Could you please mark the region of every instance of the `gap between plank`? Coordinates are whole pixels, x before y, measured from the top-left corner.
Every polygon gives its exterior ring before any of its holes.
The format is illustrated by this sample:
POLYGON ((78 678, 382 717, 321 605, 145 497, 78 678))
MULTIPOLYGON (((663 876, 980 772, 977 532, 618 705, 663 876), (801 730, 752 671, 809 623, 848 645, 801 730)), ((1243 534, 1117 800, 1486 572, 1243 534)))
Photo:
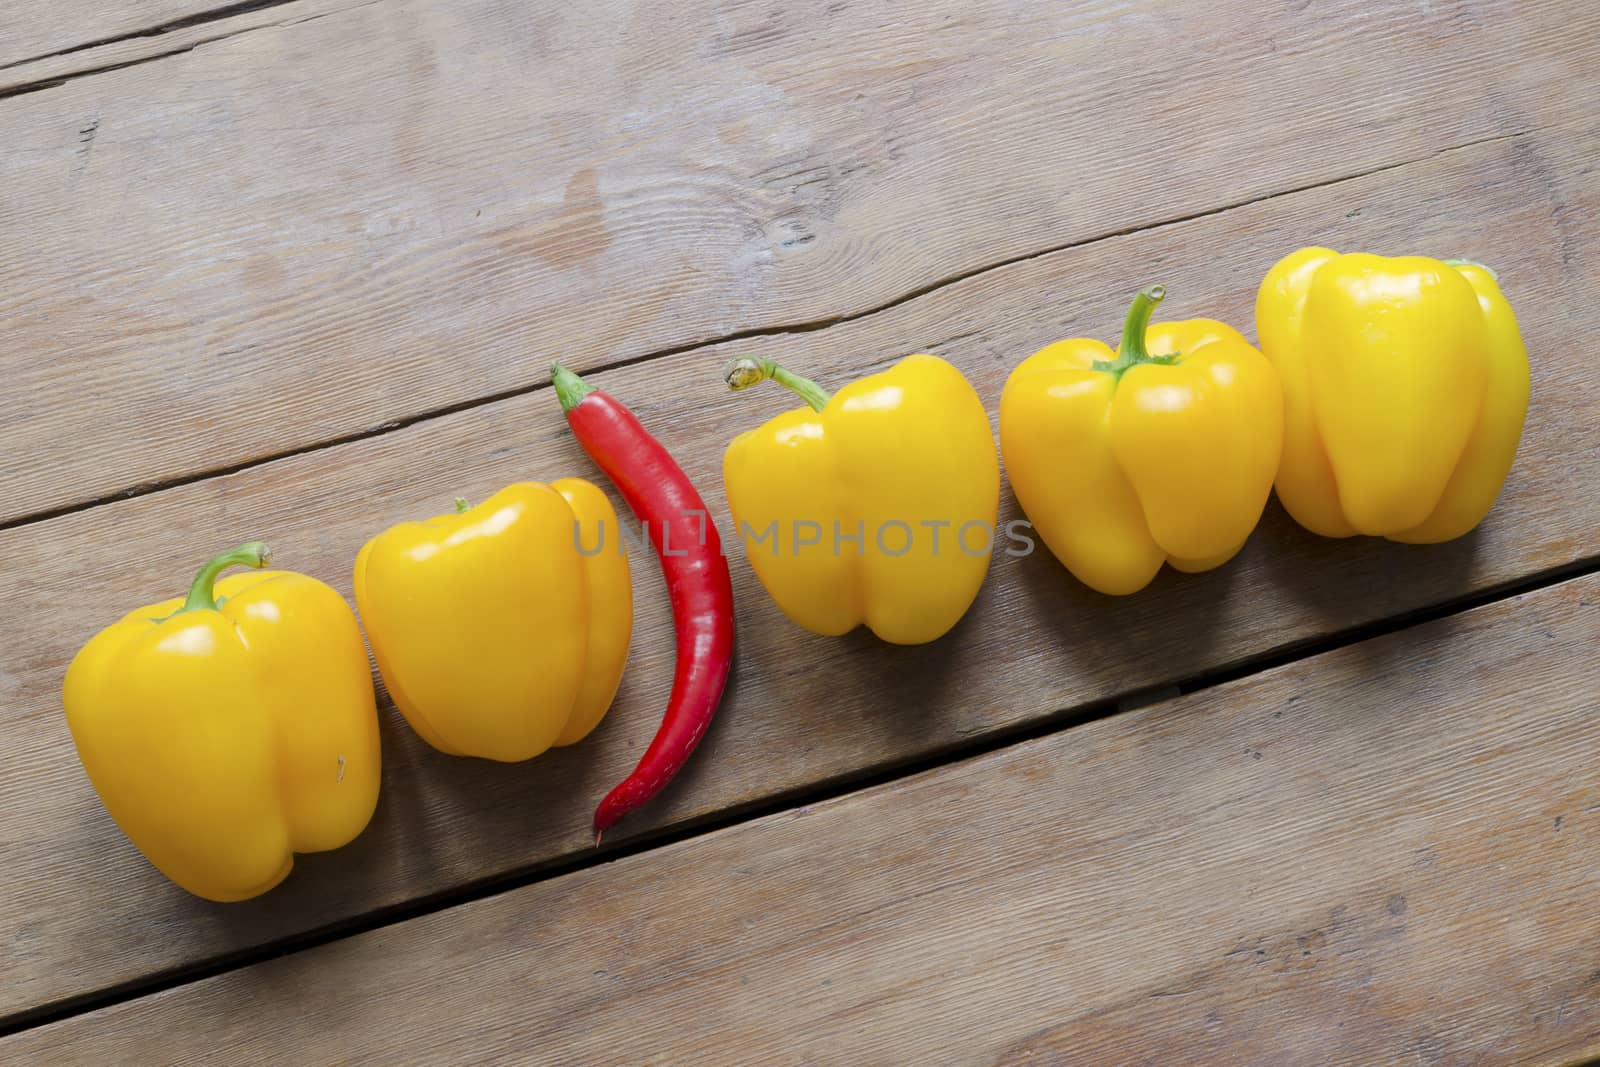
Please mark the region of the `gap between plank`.
MULTIPOLYGON (((813 333, 889 311, 954 285, 1025 262, 1143 232, 1154 231, 1220 215, 1283 196, 1294 195, 1386 173, 1487 144, 1524 138, 1539 132, 1536 126, 1509 133, 1487 136, 1437 150, 1426 155, 1351 174, 1273 192, 1145 224, 1131 226, 1013 256, 937 279, 879 304, 858 311, 796 323, 737 330, 583 368, 582 374, 595 375, 732 342, 813 333)), ((0 521, 0 532, 73 514, 120 501, 236 474, 262 465, 370 439, 433 420, 528 395, 550 387, 547 379, 440 406, 359 430, 194 473, 139 484, 99 496, 0 521)))
POLYGON ((1182 695, 1202 692, 1302 660, 1367 642, 1600 572, 1600 556, 1587 558, 1434 605, 1296 642, 1161 685, 1057 710, 1038 719, 945 745, 916 757, 832 778, 704 815, 603 848, 588 849, 564 857, 468 883, 205 962, 158 973, 0 1018, 0 1038, 169 990, 514 891, 539 883, 606 865, 718 831, 903 780, 949 764, 980 758, 1007 748, 1118 715, 1135 713, 1153 703, 1140 695, 1163 689, 1182 695))

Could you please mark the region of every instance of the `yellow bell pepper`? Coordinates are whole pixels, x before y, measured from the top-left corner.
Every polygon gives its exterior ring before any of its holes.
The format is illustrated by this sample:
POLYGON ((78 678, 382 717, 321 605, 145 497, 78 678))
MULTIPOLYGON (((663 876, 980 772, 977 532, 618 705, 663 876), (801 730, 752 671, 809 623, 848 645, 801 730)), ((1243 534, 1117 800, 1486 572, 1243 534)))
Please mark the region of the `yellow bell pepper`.
POLYGON ((339 593, 312 578, 289 572, 257 572, 216 579, 230 565, 265 566, 268 546, 255 541, 211 560, 198 572, 187 597, 139 609, 99 633, 76 655, 65 676, 63 699, 68 724, 87 774, 115 822, 158 869, 189 892, 215 901, 238 901, 265 893, 288 876, 295 853, 334 849, 357 837, 373 814, 380 782, 380 748, 371 671, 355 616, 339 593))
POLYGON ((995 535, 999 490, 998 462, 987 413, 972 387, 955 367, 934 355, 911 355, 886 371, 851 383, 833 395, 769 360, 741 359, 730 365, 725 378, 737 390, 769 378, 794 390, 809 403, 736 438, 725 451, 724 478, 730 508, 754 570, 781 610, 798 625, 824 636, 841 635, 864 623, 883 641, 915 645, 936 639, 953 627, 974 601, 989 566, 995 535))
POLYGON ((1282 436, 1282 396, 1274 368, 1236 330, 1218 321, 1200 319, 1150 325, 1149 316, 1166 291, 1154 285, 1134 299, 1117 353, 1092 338, 1054 342, 1022 362, 1005 383, 1000 406, 1000 447, 1019 503, 1051 551, 1078 578, 1103 594, 1130 594, 1147 586, 1165 561, 1182 571, 1199 572, 1222 565, 1236 554, 1259 520, 1276 471, 1282 436))
POLYGON ((1429 543, 1453 539, 1474 528, 1491 508, 1512 465, 1526 414, 1530 366, 1514 315, 1492 272, 1478 264, 1413 257, 1392 258, 1313 247, 1299 250, 1277 263, 1263 280, 1256 303, 1257 329, 1265 355, 1274 362, 1284 383, 1287 427, 1276 491, 1286 508, 1303 526, 1324 536, 1379 535, 1400 542, 1429 543))
POLYGON ((600 721, 617 693, 632 630, 632 589, 617 516, 605 494, 590 482, 573 478, 551 484, 514 483, 473 508, 458 500, 456 514, 396 525, 372 538, 359 553, 354 572, 355 595, 382 677, 393 700, 413 729, 436 750, 514 763, 583 739, 600 721))

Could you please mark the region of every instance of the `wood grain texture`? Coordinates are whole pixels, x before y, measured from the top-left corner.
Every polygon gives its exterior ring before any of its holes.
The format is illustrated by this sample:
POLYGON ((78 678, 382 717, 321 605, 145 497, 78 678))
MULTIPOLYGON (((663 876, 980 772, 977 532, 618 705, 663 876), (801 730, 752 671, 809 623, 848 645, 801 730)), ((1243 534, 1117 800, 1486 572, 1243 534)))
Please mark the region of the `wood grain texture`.
POLYGON ((565 5, 387 0, 279 29, 246 32, 172 57, 2 101, 0 359, 8 378, 0 434, 0 521, 255 459, 542 382, 551 357, 589 368, 744 331, 859 314, 927 286, 1010 258, 1407 161, 1474 140, 1511 134, 1600 108, 1600 8, 1578 0, 1369 5, 1362 0, 1227 7, 1121 0, 1058 4, 723 0, 565 5))
POLYGON ((30 3, 8 3, 0 6, 0 92, 10 69, 41 57, 84 48, 96 42, 143 33, 220 8, 231 6, 234 0, 122 0, 60 0, 45 7, 30 3))
POLYGON ((123 1062, 802 1063, 1522 1064, 1600 1052, 1600 934, 1591 899, 1600 874, 1600 786, 1591 770, 1600 735, 1600 578, 1590 577, 834 801, 789 812, 29 1032, 0 1046, 0 1059, 58 1064, 123 1062))
MULTIPOLYGON (((3 58, 16 41, 27 42, 27 35, 8 39, 6 22, 17 21, 25 11, 24 29, 48 29, 53 37, 73 30, 73 11, 64 21, 45 24, 25 5, 12 5, 0 11, 0 83, 0 97, 58 87, 67 79, 169 57, 242 33, 264 29, 277 29, 382 0, 291 0, 262 7, 216 0, 192 0, 163 6, 147 3, 136 5, 98 3, 93 4, 105 17, 98 23, 103 26, 132 28, 96 33, 57 50, 30 53, 27 57, 3 58)), ((86 144, 90 134, 81 132, 86 144)))
MULTIPOLYGON (((735 561, 740 656, 725 708, 678 783, 618 831, 633 835, 940 751, 959 742, 1237 663, 1254 656, 1600 554, 1600 377, 1588 341, 1600 331, 1600 306, 1568 295, 1595 291, 1596 130, 1498 140, 1392 171, 1017 263, 865 319, 814 332, 675 356, 595 376, 596 383, 628 401, 679 457, 721 521, 720 450, 730 435, 790 405, 780 390, 731 395, 720 387, 719 367, 736 352, 773 356, 833 387, 906 351, 931 349, 951 357, 992 404, 1008 369, 1034 348, 1060 336, 1115 334, 1134 288, 1163 280, 1171 315, 1212 314, 1246 325, 1257 280, 1278 254, 1304 241, 1384 249, 1446 249, 1497 265, 1533 352, 1534 402, 1521 456, 1495 513, 1472 537, 1434 548, 1320 540, 1293 527, 1275 507, 1237 562, 1203 577, 1164 574, 1142 595, 1113 601, 1079 587, 1046 554, 998 560, 970 617, 935 646, 892 649, 860 634, 833 641, 798 632, 772 607, 742 558, 735 561)), ((636 566, 637 639, 622 693, 607 722, 584 744, 517 767, 451 759, 428 751, 388 712, 383 796, 373 826, 347 850, 303 859, 285 886, 248 905, 207 905, 166 884, 118 834, 81 775, 58 706, 61 674, 77 646, 123 611, 182 588, 198 560, 216 547, 260 535, 275 544, 279 565, 309 571, 348 591, 349 567, 362 540, 392 521, 438 512, 458 493, 477 500, 508 480, 591 472, 546 390, 383 435, 0 533, 0 726, 8 741, 0 785, 0 1017, 588 849, 592 804, 630 768, 653 732, 671 680, 672 637, 657 569, 636 566)))

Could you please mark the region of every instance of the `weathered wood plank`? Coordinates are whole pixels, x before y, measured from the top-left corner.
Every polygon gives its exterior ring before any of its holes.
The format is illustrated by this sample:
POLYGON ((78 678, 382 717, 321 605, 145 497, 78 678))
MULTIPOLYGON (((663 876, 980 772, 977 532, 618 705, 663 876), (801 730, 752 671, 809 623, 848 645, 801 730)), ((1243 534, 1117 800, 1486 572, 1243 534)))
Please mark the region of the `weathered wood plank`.
MULTIPOLYGON (((36 4, 16 3, 0 5, 0 79, 6 79, 9 69, 41 57, 132 34, 139 34, 233 4, 234 0, 137 0, 131 3, 106 0, 64 0, 42 7, 36 4)), ((0 80, 0 92, 6 83, 0 80)))
POLYGON ((7 388, 0 428, 0 521, 97 498, 128 487, 220 468, 543 381, 549 357, 587 367, 738 332, 861 312, 936 282, 1020 255, 1365 171, 1600 108, 1600 9, 1581 0, 1396 5, 1278 2, 1250 12, 1140 0, 1021 5, 1004 0, 780 5, 751 0, 565 5, 389 0, 281 29, 243 33, 191 52, 1 102, 0 317, 7 388))
POLYGON ((65 14, 52 7, 50 20, 40 19, 38 8, 15 4, 0 10, 0 96, 58 87, 59 82, 72 77, 167 57, 243 32, 282 27, 381 0, 289 0, 262 7, 219 0, 182 0, 168 4, 114 4, 69 0, 65 14), (55 47, 39 47, 49 41, 59 42, 55 47))
POLYGON ((1600 926, 1593 917, 1593 887, 1600 879, 1600 787, 1591 771, 1600 736, 1600 577, 1593 576, 889 785, 752 823, 45 1027, 0 1044, 0 1059, 54 1063, 207 1062, 807 1063, 1520 1064, 1600 1052, 1600 926))
MULTIPOLYGON (((1156 279, 1167 283, 1172 315, 1208 313, 1247 323, 1256 281, 1279 252, 1305 240, 1368 248, 1449 250, 1496 264, 1520 313, 1534 358, 1534 403, 1522 454, 1495 514, 1473 537, 1434 549, 1320 540, 1295 529, 1276 509, 1236 563, 1204 577, 1164 576, 1140 596, 1110 601, 1075 585, 1048 556, 998 560, 971 617, 935 646, 896 650, 859 635, 830 641, 799 633, 772 608, 742 559, 736 562, 740 659, 724 710, 680 782, 622 830, 637 833, 918 756, 1085 703, 1115 697, 1600 554, 1600 374, 1588 341, 1600 331, 1600 305, 1573 296, 1595 291, 1596 132, 1500 140, 1390 172, 1018 263, 867 318, 821 331, 670 357, 598 376, 598 382, 634 404, 702 485, 715 516, 726 516, 719 479, 721 442, 789 404, 778 391, 727 395, 718 368, 735 351, 779 357, 833 385, 903 351, 938 349, 964 368, 992 404, 1011 365, 1057 336, 1114 333, 1133 289, 1156 279)), ((446 758, 423 748, 396 719, 385 724, 385 786, 375 824, 348 850, 304 860, 285 886, 250 905, 208 906, 165 884, 115 831, 79 771, 57 703, 60 676, 77 645, 126 608, 180 587, 209 548, 260 535, 276 544, 279 561, 348 587, 349 567, 362 540, 386 523, 436 511, 458 493, 476 499, 507 480, 589 471, 546 390, 370 439, 0 533, 0 721, 8 747, 0 777, 0 1017, 586 849, 591 806, 644 750, 669 686, 672 641, 658 572, 636 567, 639 628, 622 696, 609 721, 584 745, 514 768, 446 758)))

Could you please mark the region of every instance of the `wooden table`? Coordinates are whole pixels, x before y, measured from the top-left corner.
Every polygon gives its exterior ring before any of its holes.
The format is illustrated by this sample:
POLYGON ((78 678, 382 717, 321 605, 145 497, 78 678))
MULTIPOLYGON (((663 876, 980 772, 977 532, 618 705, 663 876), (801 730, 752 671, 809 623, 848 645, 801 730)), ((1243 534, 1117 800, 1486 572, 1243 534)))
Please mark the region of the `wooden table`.
POLYGON ((0 346, 7 386, 0 417, 0 1063, 30 1063, 1562 1063, 1600 1054, 1600 359, 1600 9, 1585 0, 1215 4, 692 0, 538 5, 527 0, 58 0, 0 9, 0 346), (287 884, 248 904, 210 905, 167 884, 116 830, 81 773, 59 707, 61 674, 77 646, 125 609, 178 592, 200 556, 255 535, 347 594, 354 551, 377 529, 519 479, 594 473, 561 421, 545 368, 557 356, 636 405, 726 517, 718 460, 728 435, 790 405, 778 391, 731 397, 717 374, 730 354, 777 356, 833 386, 911 351, 940 352, 967 372, 992 411, 1008 369, 1050 339, 1115 333, 1132 290, 1161 280, 1174 316, 1211 314, 1250 328, 1254 285, 1281 254, 1305 244, 1466 255, 1497 266, 1533 353, 1533 405, 1520 457, 1494 514, 1468 538, 1431 549, 1312 537, 1276 508, 1233 564, 1113 601, 1079 587, 1048 555, 996 559, 979 603, 953 634, 927 648, 812 637, 787 624, 737 557, 739 664, 720 717, 679 782, 596 851, 586 829, 594 801, 630 768, 654 731, 671 677, 672 636, 658 569, 636 565, 636 642, 618 705, 586 743, 516 767, 445 757, 425 747, 383 701, 384 791, 372 826, 346 850, 302 858, 287 884))

